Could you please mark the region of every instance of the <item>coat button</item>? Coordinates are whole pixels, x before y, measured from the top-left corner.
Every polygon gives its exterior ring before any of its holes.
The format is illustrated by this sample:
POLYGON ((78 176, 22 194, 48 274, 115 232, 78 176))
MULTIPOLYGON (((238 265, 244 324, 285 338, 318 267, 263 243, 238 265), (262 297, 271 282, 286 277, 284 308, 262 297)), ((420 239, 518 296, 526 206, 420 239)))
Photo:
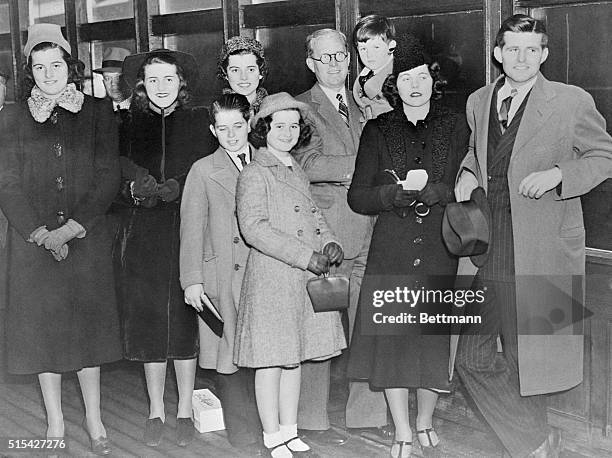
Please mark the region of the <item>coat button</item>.
POLYGON ((492 176, 490 175, 487 177, 489 182, 490 181, 492 180, 492 176))
POLYGON ((303 230, 301 229, 297 231, 297 236, 301 237, 303 234, 303 230))
POLYGON ((418 258, 416 258, 413 262, 413 266, 416 267, 417 267, 421 264, 421 260, 418 258))
POLYGON ((316 236, 317 235, 320 235, 321 231, 321 230, 317 228, 315 231, 316 236))
POLYGON ((233 243, 238 244, 240 242, 240 238, 238 237, 234 237, 233 242, 233 243))
POLYGON ((56 213, 56 217, 58 224, 58 225, 62 225, 66 222, 65 213, 62 211, 57 211, 56 213))
POLYGON ((53 149, 56 157, 59 158, 62 156, 62 145, 58 143, 56 143, 53 145, 53 149))
POLYGON ((423 221, 421 217, 417 216, 415 219, 416 223, 421 224, 422 224, 423 221))
POLYGON ((297 204, 294 208, 295 213, 296 212, 299 212, 300 210, 300 208, 297 204))
POLYGON ((234 266, 234 270, 237 271, 240 269, 240 265, 239 264, 235 264, 234 266))
POLYGON ((64 181, 63 177, 60 176, 55 179, 55 180, 58 191, 62 191, 64 187, 64 181))
POLYGON ((421 164, 422 160, 422 158, 418 156, 414 158, 414 162, 417 164, 421 164))
POLYGON ((414 244, 422 244, 423 242, 423 238, 419 236, 420 237, 416 237, 413 241, 414 244))
POLYGON ((316 207, 312 207, 311 209, 311 213, 314 213, 312 214, 316 213, 317 209, 316 207))

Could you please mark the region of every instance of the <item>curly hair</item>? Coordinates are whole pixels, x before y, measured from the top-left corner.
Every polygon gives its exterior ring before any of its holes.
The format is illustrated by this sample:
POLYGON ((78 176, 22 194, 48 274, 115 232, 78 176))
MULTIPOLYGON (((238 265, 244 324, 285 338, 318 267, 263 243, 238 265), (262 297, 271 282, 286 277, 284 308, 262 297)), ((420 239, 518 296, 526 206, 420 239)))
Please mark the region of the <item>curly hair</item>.
POLYGON ((260 87, 265 80, 268 73, 268 66, 266 62, 265 58, 261 57, 252 51, 247 49, 239 49, 228 54, 227 57, 218 63, 217 74, 217 78, 223 80, 227 83, 227 71, 229 64, 229 60, 230 56, 239 55, 244 55, 253 54, 256 58, 256 62, 258 66, 260 74, 262 78, 259 84, 260 87))
MULTIPOLYGON (((403 103, 397 89, 397 75, 393 74, 390 74, 382 85, 382 93, 389 103, 394 109, 398 109, 402 107, 403 103)), ((428 69, 433 81, 432 86, 432 95, 431 99, 435 100, 439 100, 443 97, 445 88, 448 83, 445 79, 443 79, 440 73, 440 66, 438 62, 434 62, 428 65, 428 69)))
MULTIPOLYGON (((267 136, 270 130, 270 125, 272 121, 272 114, 263 118, 259 119, 249 135, 249 140, 254 147, 259 148, 267 146, 267 136)), ((305 122, 303 118, 300 116, 299 124, 300 130, 298 141, 291 151, 295 151, 309 143, 313 133, 313 129, 311 125, 305 122)), ((296 110, 299 114, 299 110, 296 110)))
POLYGON ((147 65, 158 63, 174 65, 180 82, 177 100, 177 107, 185 107, 189 105, 191 97, 184 71, 175 58, 170 54, 152 54, 143 63, 138 72, 135 86, 133 92, 131 107, 136 111, 145 112, 149 106, 149 100, 144 83, 145 73, 145 69, 147 65))
POLYGON ((30 96, 32 88, 36 85, 32 70, 32 56, 34 52, 47 50, 56 48, 60 50, 62 58, 66 63, 68 67, 68 77, 67 84, 74 83, 80 91, 82 83, 85 66, 84 63, 77 59, 72 57, 69 53, 56 43, 50 42, 42 42, 33 47, 29 57, 24 65, 24 76, 21 84, 23 97, 25 101, 30 96))

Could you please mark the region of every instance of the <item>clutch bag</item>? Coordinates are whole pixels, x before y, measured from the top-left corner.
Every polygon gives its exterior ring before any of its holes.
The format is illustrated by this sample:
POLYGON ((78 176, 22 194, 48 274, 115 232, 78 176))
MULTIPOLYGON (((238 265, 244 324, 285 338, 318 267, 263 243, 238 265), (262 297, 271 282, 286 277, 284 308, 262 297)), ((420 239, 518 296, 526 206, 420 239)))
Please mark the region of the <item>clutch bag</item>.
POLYGON ((315 313, 321 312, 338 311, 349 308, 349 279, 344 276, 332 276, 324 275, 323 277, 313 278, 308 281, 306 287, 308 293, 315 313))

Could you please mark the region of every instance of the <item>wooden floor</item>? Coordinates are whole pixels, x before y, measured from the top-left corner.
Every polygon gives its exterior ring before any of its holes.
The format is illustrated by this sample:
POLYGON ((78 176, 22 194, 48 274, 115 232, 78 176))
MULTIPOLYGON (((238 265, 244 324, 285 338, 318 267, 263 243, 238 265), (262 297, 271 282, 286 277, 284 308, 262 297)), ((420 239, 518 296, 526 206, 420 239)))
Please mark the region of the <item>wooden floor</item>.
MULTIPOLYGON (((169 371, 166 390, 167 424, 161 445, 155 448, 148 447, 141 442, 144 423, 147 416, 147 401, 141 365, 125 362, 102 367, 101 382, 103 417, 113 448, 112 457, 247 457, 227 442, 224 431, 196 435, 196 440, 186 448, 174 445, 174 432, 177 403, 176 387, 173 374, 169 371)), ((5 377, 4 383, 0 384, 0 438, 42 438, 46 427, 44 411, 36 377, 5 377)), ((434 425, 443 439, 440 456, 447 457, 501 457, 501 447, 492 432, 474 416, 467 424, 461 410, 467 406, 458 405, 444 411, 455 411, 457 416, 437 412, 434 425)), ((343 413, 347 395, 346 380, 342 378, 339 360, 333 371, 330 405, 330 415, 333 427, 338 431, 349 435, 348 443, 337 447, 312 446, 323 457, 388 457, 388 445, 345 431, 343 413)), ((84 415, 78 384, 75 375, 64 377, 63 388, 63 405, 69 451, 69 456, 93 456, 89 451, 88 437, 81 423, 84 415)), ((5 450, 0 450, 0 456, 45 456, 31 452, 23 453, 9 453, 5 450)), ((196 388, 203 388, 208 384, 206 374, 203 370, 198 376, 196 388)), ((585 456, 564 451, 563 458, 585 456)), ((413 455, 422 456, 420 448, 415 447, 413 455)), ((450 396, 440 401, 444 403, 454 403, 450 396)))

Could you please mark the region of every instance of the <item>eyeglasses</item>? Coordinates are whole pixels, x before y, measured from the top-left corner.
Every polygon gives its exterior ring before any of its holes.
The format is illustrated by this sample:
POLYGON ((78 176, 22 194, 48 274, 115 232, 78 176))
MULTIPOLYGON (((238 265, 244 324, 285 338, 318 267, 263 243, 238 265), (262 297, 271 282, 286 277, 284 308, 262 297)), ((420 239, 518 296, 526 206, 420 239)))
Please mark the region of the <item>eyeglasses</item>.
POLYGON ((311 57, 311 59, 318 61, 319 61, 324 64, 328 64, 331 62, 332 58, 336 60, 337 63, 345 61, 348 56, 349 55, 345 52, 340 51, 333 54, 330 54, 326 53, 322 54, 320 58, 316 59, 318 58, 311 57))

